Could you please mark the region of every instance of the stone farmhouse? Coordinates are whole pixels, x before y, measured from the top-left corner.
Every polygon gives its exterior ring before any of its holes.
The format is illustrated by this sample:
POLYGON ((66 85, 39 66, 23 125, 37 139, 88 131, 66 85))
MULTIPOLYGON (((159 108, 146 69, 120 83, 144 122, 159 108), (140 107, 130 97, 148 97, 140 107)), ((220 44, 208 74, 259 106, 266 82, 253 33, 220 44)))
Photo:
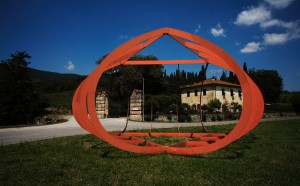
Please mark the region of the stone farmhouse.
MULTIPOLYGON (((224 104, 227 103, 230 110, 230 106, 234 103, 238 103, 240 105, 244 104, 243 103, 243 98, 241 88, 239 84, 235 84, 220 80, 211 79, 203 81, 203 82, 201 102, 201 105, 208 104, 211 100, 215 99, 219 99, 223 105, 224 104)), ((194 109, 195 109, 199 110, 200 106, 200 92, 202 84, 202 82, 198 82, 190 85, 188 85, 181 87, 181 101, 182 103, 186 103, 192 107, 194 109)))

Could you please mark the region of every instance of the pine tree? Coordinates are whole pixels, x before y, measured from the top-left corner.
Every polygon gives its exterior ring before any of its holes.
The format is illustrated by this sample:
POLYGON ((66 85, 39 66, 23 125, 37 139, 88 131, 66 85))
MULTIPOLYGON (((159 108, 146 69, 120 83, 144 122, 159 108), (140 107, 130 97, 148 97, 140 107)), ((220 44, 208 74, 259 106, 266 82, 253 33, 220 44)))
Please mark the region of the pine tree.
POLYGON ((31 56, 24 52, 16 52, 15 54, 11 54, 10 60, 2 61, 1 65, 3 72, 1 73, 0 84, 0 101, 1 105, 0 112, 0 122, 2 125, 19 124, 25 124, 33 122, 35 116, 40 114, 42 104, 36 93, 32 84, 31 80, 28 75, 29 70, 28 65, 31 63, 26 60, 31 58, 31 56))
POLYGON ((221 77, 220 76, 220 80, 225 81, 227 80, 227 76, 223 70, 221 77))
POLYGON ((206 76, 205 68, 202 64, 201 69, 201 71, 199 73, 199 80, 202 81, 207 79, 206 76))
POLYGON ((248 70, 246 62, 244 62, 243 66, 243 70, 248 74, 248 70))
POLYGON ((230 70, 229 75, 227 79, 228 82, 234 83, 234 76, 233 71, 232 73, 230 70))

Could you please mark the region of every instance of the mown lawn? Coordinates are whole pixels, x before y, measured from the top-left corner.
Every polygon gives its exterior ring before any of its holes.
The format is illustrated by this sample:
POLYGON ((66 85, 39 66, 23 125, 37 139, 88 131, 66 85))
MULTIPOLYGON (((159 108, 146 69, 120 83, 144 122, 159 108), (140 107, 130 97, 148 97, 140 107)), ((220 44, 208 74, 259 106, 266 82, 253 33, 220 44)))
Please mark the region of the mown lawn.
MULTIPOLYGON (((125 152, 114 147, 90 135, 67 137, 0 147, 0 185, 300 185, 300 120, 269 122, 262 123, 247 135, 223 149, 209 154, 193 156, 182 156, 165 154, 155 155, 142 155, 125 152)), ((207 128, 211 131, 218 130, 222 132, 230 131, 233 125, 214 127, 207 128)), ((188 130, 196 130, 196 128, 189 128, 188 130)))

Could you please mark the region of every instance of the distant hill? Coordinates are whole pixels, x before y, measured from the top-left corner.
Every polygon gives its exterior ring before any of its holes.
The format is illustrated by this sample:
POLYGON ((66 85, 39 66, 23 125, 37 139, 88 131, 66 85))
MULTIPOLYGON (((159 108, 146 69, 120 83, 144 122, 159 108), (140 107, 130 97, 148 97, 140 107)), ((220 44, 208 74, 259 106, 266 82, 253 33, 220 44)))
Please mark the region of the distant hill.
MULTIPOLYGON (((84 77, 84 76, 76 74, 65 74, 54 72, 45 71, 32 68, 29 68, 29 77, 34 81, 47 81, 63 79, 69 79, 80 78, 84 77)), ((3 73, 3 67, 1 63, 0 64, 0 73, 3 73)))
MULTIPOLYGON (((75 74, 65 74, 59 73, 40 70, 35 69, 33 68, 29 68, 29 74, 28 74, 37 92, 42 93, 60 92, 69 91, 75 91, 76 89, 79 85, 86 77, 81 75, 75 74)), ((4 69, 2 63, 0 63, 0 74, 4 74, 4 69)))
POLYGON ((29 77, 34 81, 47 81, 63 79, 70 79, 83 77, 83 76, 76 74, 64 74, 53 72, 46 71, 34 69, 33 68, 29 68, 29 77))
POLYGON ((40 70, 29 68, 29 76, 32 80, 35 86, 37 91, 41 93, 59 92, 70 91, 75 91, 76 89, 86 76, 84 76, 76 74, 65 74, 59 73, 40 70))

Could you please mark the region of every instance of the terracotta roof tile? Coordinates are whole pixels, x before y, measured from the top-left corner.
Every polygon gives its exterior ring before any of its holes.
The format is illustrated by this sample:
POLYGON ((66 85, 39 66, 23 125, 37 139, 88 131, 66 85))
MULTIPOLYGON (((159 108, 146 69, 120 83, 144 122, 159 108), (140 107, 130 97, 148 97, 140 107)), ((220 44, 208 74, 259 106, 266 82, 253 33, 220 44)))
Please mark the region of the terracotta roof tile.
MULTIPOLYGON (((238 84, 236 84, 220 80, 208 79, 210 80, 205 80, 204 79, 203 86, 212 85, 223 85, 235 87, 240 87, 240 85, 238 84)), ((195 83, 190 85, 186 85, 181 87, 182 88, 194 87, 201 86, 202 84, 201 80, 200 82, 195 83)))

